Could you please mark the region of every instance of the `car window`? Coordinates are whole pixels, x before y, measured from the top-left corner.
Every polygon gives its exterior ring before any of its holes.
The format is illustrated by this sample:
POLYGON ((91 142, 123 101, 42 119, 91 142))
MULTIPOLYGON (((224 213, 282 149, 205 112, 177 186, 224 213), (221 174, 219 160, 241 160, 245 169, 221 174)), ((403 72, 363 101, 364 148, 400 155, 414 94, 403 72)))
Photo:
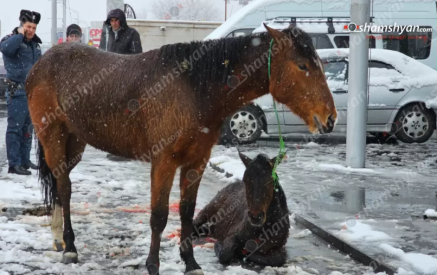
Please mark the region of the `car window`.
MULTIPOLYGON (((349 48, 349 36, 335 36, 334 38, 334 42, 337 48, 349 48)), ((371 36, 369 40, 369 48, 375 48, 376 46, 375 37, 373 36, 371 36)))
POLYGON ((321 34, 314 34, 308 33, 310 36, 312 40, 313 44, 316 49, 327 49, 334 48, 334 47, 329 39, 327 35, 321 34))
POLYGON ((370 61, 369 64, 370 73, 373 77, 386 76, 402 76, 402 74, 391 65, 383 62, 377 61, 370 61))
MULTIPOLYGON (((425 59, 429 57, 431 48, 432 40, 432 32, 423 32, 413 31, 411 32, 405 31, 401 35, 394 33, 382 33, 383 44, 383 48, 386 49, 398 51, 402 53, 415 59, 425 59)), ((432 28, 429 26, 420 26, 420 28, 432 28)))
POLYGON ((375 61, 370 61, 369 64, 369 68, 382 68, 390 70, 396 70, 392 65, 384 63, 385 62, 375 61))
POLYGON ((225 37, 229 38, 227 37, 233 37, 246 36, 252 34, 252 33, 254 29, 255 28, 251 28, 247 29, 239 29, 232 32, 225 37))
POLYGON ((336 62, 328 62, 324 64, 324 70, 327 81, 344 82, 346 78, 347 63, 344 61, 338 61, 336 62))

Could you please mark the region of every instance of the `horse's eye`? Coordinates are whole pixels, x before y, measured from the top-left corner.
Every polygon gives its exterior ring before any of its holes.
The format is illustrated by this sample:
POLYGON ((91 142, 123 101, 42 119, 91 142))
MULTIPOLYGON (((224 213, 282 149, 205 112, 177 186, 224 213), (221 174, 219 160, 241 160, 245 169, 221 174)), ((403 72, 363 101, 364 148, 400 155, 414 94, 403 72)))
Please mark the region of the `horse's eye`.
POLYGON ((308 70, 305 64, 299 64, 298 66, 300 70, 308 71, 308 70))

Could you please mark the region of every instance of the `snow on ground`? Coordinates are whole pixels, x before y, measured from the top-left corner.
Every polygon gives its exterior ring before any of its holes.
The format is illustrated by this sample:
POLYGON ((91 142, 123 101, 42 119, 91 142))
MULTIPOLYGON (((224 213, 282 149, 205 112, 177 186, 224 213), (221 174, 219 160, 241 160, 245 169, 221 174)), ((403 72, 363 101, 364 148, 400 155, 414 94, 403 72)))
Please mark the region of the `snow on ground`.
MULTIPOLYGON (((7 219, 0 216, 0 271, 16 274, 44 274, 48 272, 68 274, 144 274, 145 263, 150 243, 150 165, 136 162, 114 162, 107 159, 106 153, 88 146, 82 160, 71 174, 73 191, 72 200, 72 219, 80 263, 65 265, 59 263, 62 254, 52 251, 52 241, 48 217, 24 216, 17 212, 7 219)), ((393 179, 412 180, 413 189, 407 184, 403 190, 392 190, 401 198, 404 191, 420 192, 421 196, 433 195, 436 186, 434 178, 437 156, 437 146, 430 144, 392 146, 368 145, 368 160, 366 169, 348 169, 344 163, 345 145, 336 146, 305 142, 300 144, 287 143, 288 155, 278 168, 278 174, 291 211, 303 214, 313 212, 314 208, 310 202, 305 210, 306 202, 322 201, 330 196, 328 187, 341 189, 347 186, 366 184, 366 198, 381 194, 389 187, 393 179)), ((227 267, 219 264, 213 250, 213 243, 207 242, 194 248, 195 257, 206 274, 345 274, 374 274, 341 254, 334 251, 307 231, 292 224, 286 248, 289 256, 286 266, 279 268, 243 266, 237 262, 227 267)), ((405 226, 398 224, 415 210, 415 205, 378 204, 378 213, 398 231, 393 236, 376 228, 379 224, 369 219, 359 221, 353 226, 336 223, 335 229, 346 238, 368 243, 385 242, 393 246, 402 239, 398 235, 403 234, 405 226)), ((210 201, 215 195, 231 181, 242 178, 244 166, 239 159, 237 149, 215 146, 210 161, 233 175, 231 179, 207 166, 199 191, 196 213, 210 201)), ((22 177, 8 174, 4 166, 0 174, 0 206, 30 208, 41 204, 41 195, 35 171, 31 177, 22 177)), ((185 265, 180 261, 177 232, 180 227, 178 211, 179 196, 178 175, 176 175, 170 198, 170 213, 167 226, 163 234, 161 253, 161 274, 182 274, 185 265)), ((265 153, 272 157, 278 155, 278 148, 241 147, 242 152, 253 158, 259 153, 265 153)), ((429 207, 418 205, 420 216, 429 207)), ((403 271, 399 268, 399 274, 409 274, 403 271)), ((409 266, 401 266, 407 271, 409 266)))
MULTIPOLYGON (((106 154, 88 146, 82 160, 70 175, 73 183, 72 208, 72 222, 76 237, 75 243, 78 250, 80 263, 67 265, 60 264, 62 253, 52 251, 52 239, 48 216, 40 217, 17 215, 0 217, 0 270, 6 274, 43 274, 48 273, 61 274, 144 274, 145 262, 149 248, 151 231, 148 223, 150 216, 150 193, 149 189, 150 165, 133 162, 113 162, 106 159, 106 154)), ((221 266, 213 252, 213 243, 207 243, 195 247, 194 251, 196 259, 206 274, 312 274, 307 272, 312 270, 306 262, 295 262, 292 257, 285 267, 260 269, 256 267, 244 267, 237 263, 230 266, 221 266)), ((13 207, 29 208, 42 203, 36 173, 29 177, 7 174, 7 170, 4 166, 0 174, 0 188, 5 191, 0 194, 0 202, 11 211, 13 207)), ((161 274, 182 274, 185 268, 180 259, 178 241, 176 231, 180 226, 178 211, 179 189, 176 175, 173 189, 171 193, 169 221, 163 235, 161 250, 161 274)), ((206 205, 218 191, 229 183, 222 174, 207 167, 199 194, 196 212, 206 205)), ((235 149, 227 149, 220 146, 213 151, 212 160, 229 164, 226 168, 242 165, 235 149)), ((289 233, 292 237, 287 245, 288 252, 293 250, 292 244, 312 237, 310 233, 292 227, 289 233)), ((367 270, 363 267, 356 267, 350 259, 343 260, 348 265, 343 269, 367 270)), ((341 266, 340 260, 331 259, 330 262, 336 262, 341 266)), ((323 262, 322 260, 313 260, 308 256, 308 261, 323 262)), ((235 168, 235 172, 240 172, 245 170, 235 168)), ((344 257, 337 253, 339 259, 344 257)), ((307 253, 303 251, 298 254, 307 253)))
POLYGON ((381 244, 379 247, 392 256, 400 258, 403 261, 413 266, 416 271, 421 273, 430 274, 437 274, 437 258, 432 256, 416 253, 405 253, 403 250, 395 248, 387 244, 381 244))
POLYGON ((436 211, 432 209, 429 209, 425 211, 424 215, 426 215, 428 217, 432 217, 437 218, 437 213, 436 211))
POLYGON ((357 242, 378 242, 384 240, 389 240, 392 238, 383 232, 373 230, 370 225, 363 223, 366 221, 355 221, 351 225, 350 222, 345 222, 340 224, 341 228, 340 232, 334 232, 335 235, 341 239, 349 243, 350 241, 357 242))

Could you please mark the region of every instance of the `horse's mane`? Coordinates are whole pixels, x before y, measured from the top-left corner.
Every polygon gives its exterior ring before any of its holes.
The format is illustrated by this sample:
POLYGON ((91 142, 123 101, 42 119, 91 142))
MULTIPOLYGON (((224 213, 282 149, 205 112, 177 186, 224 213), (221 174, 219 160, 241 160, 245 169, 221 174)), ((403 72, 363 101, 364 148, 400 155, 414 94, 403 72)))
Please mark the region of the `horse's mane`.
MULTIPOLYGON (((158 56, 163 62, 163 67, 167 69, 177 68, 182 74, 189 75, 189 79, 190 83, 196 92, 203 94, 211 84, 221 84, 226 85, 228 77, 232 74, 236 64, 239 62, 243 53, 255 47, 253 44, 254 38, 258 38, 261 45, 256 47, 261 47, 262 43, 270 42, 270 34, 267 32, 232 38, 223 38, 215 40, 197 41, 186 43, 179 43, 162 46, 159 50, 158 56)), ((310 37, 303 31, 295 27, 282 30, 287 36, 292 37, 291 32, 295 31, 296 28, 299 34, 294 40, 297 45, 295 45, 299 52, 304 55, 310 57, 316 53, 310 37)), ((254 60, 259 57, 255 55, 254 60)))
POLYGON ((171 67, 176 66, 180 72, 182 68, 182 75, 188 74, 192 87, 198 92, 202 93, 212 84, 226 84, 228 76, 232 74, 232 70, 239 61, 241 56, 245 50, 250 50, 246 47, 251 43, 251 36, 246 37, 230 38, 224 38, 216 40, 202 41, 196 41, 188 43, 180 43, 163 46, 160 50, 159 55, 162 60, 169 61, 171 67))

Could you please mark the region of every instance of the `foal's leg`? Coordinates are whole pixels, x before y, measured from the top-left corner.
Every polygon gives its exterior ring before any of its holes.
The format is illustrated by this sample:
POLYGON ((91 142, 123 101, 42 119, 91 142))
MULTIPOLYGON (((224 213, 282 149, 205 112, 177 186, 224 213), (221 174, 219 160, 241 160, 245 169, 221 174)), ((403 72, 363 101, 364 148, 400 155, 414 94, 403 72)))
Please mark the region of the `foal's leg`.
POLYGON ((162 233, 166 226, 169 212, 169 196, 177 167, 176 163, 172 162, 172 155, 166 157, 162 156, 159 160, 152 161, 151 182, 152 199, 151 203, 152 213, 150 220, 150 224, 152 231, 150 250, 146 263, 147 268, 150 275, 155 275, 159 274, 159 254, 161 237, 162 233))
POLYGON ((197 263, 194 257, 192 244, 193 230, 193 217, 195 209, 198 189, 206 165, 205 162, 210 158, 210 151, 203 159, 202 159, 192 164, 182 167, 180 175, 180 187, 181 191, 180 212, 182 229, 181 230, 181 236, 180 255, 186 265, 186 269, 185 274, 203 274, 203 272, 197 263), (191 178, 193 174, 198 175, 195 178, 191 178))
POLYGON ((218 258, 220 263, 223 264, 227 264, 231 262, 232 260, 236 255, 236 251, 238 243, 237 242, 237 236, 233 235, 228 237, 222 242, 216 242, 214 246, 215 253, 218 258))
POLYGON ((248 260, 254 263, 259 265, 276 267, 283 266, 287 260, 287 256, 286 251, 284 247, 283 247, 269 251, 266 255, 256 252, 254 253, 248 257, 248 260))
MULTIPOLYGON (((53 211, 52 218, 51 226, 53 238, 53 246, 56 251, 63 251, 65 248, 65 243, 63 239, 63 230, 62 226, 63 222, 62 211, 62 204, 58 196, 55 200, 55 203, 53 211)), ((86 145, 86 143, 81 142, 74 134, 70 134, 67 140, 66 147, 66 170, 69 174, 81 159, 81 157, 86 145)))

